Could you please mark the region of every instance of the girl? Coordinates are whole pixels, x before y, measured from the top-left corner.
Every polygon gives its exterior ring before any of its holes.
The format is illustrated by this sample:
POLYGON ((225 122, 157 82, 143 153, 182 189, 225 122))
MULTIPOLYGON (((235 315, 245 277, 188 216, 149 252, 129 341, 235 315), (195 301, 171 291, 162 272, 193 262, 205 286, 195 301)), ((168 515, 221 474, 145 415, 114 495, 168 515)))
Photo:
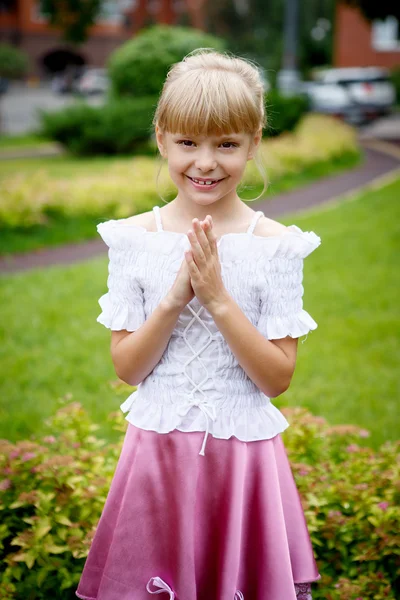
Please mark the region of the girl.
POLYGON ((157 593, 174 600, 311 600, 311 582, 320 579, 299 495, 280 434, 290 425, 270 400, 288 389, 295 368, 298 338, 318 326, 302 306, 303 259, 319 246, 321 238, 294 225, 286 227, 249 208, 236 193, 247 162, 255 156, 265 122, 263 88, 257 68, 244 59, 201 49, 173 66, 166 79, 153 120, 160 154, 167 159, 170 175, 179 192, 167 206, 129 218, 100 223, 97 229, 109 248, 108 292, 99 301, 102 311, 97 320, 112 331, 111 353, 117 376, 138 388, 121 406, 129 423, 114 477, 76 593, 83 600, 144 600, 157 593))

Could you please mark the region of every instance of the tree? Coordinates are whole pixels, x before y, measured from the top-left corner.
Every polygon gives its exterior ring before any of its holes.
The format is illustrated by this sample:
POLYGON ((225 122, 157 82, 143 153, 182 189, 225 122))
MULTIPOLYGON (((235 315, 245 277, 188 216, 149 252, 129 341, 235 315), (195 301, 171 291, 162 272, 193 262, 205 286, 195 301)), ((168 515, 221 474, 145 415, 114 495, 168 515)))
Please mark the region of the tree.
MULTIPOLYGON (((267 79, 273 84, 282 62, 284 17, 284 0, 206 0, 207 30, 211 33, 221 36, 228 41, 230 51, 254 60, 266 70, 267 79)), ((311 67, 330 64, 332 49, 332 26, 335 0, 307 0, 307 4, 300 1, 299 24, 298 64, 303 75, 308 77, 308 72, 311 67), (313 37, 314 29, 318 29, 317 35, 313 37)))
POLYGON ((84 42, 87 38, 89 28, 95 23, 96 19, 100 13, 102 0, 39 0, 40 9, 43 15, 48 18, 50 24, 58 29, 62 30, 64 39, 67 41, 77 44, 84 42))
POLYGON ((9 44, 4 43, 0 43, 0 77, 8 79, 17 79, 22 77, 26 74, 28 67, 28 57, 24 52, 9 44))
POLYGON ((394 16, 400 22, 400 2, 392 0, 379 0, 379 3, 375 0, 344 0, 346 4, 360 9, 367 20, 371 21, 377 19, 382 20, 389 16, 394 16))

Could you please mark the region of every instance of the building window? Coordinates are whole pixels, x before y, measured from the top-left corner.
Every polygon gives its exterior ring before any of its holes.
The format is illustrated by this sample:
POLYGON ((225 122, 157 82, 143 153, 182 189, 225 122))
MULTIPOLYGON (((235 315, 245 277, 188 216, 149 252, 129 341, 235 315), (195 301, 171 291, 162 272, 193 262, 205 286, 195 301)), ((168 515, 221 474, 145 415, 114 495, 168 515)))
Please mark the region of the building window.
POLYGON ((103 0, 101 4, 100 12, 96 22, 119 25, 124 23, 124 14, 128 11, 132 10, 136 4, 136 0, 103 0))
MULTIPOLYGON (((136 4, 136 0, 102 0, 99 13, 95 22, 109 24, 114 24, 118 25, 124 23, 124 13, 134 8, 136 4)), ((32 7, 31 12, 33 22, 42 23, 47 23, 47 17, 41 12, 39 2, 35 2, 32 7)))
POLYGON ((378 51, 400 51, 400 30, 399 21, 393 16, 388 16, 386 19, 373 21, 372 26, 372 47, 378 51))

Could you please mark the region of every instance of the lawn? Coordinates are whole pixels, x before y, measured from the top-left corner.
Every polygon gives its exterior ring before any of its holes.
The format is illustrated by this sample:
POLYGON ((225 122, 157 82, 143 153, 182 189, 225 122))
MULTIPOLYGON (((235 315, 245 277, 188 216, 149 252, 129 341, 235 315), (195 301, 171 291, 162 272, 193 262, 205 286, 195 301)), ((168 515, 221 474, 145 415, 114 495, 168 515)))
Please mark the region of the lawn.
MULTIPOLYGON (((322 239, 322 245, 304 261, 304 307, 320 325, 299 347, 296 371, 289 391, 272 401, 278 406, 302 405, 323 416, 332 424, 353 423, 370 430, 372 436, 364 442, 376 447, 387 439, 399 439, 398 403, 399 399, 398 368, 400 360, 400 318, 398 310, 399 272, 398 266, 400 218, 400 179, 379 190, 369 192, 333 207, 279 219, 286 225, 294 223, 306 231, 315 231, 322 239)), ((45 430, 44 419, 55 411, 60 402, 74 400, 81 402, 101 426, 100 433, 113 441, 119 435, 106 420, 107 414, 117 409, 131 389, 127 385, 118 390, 109 352, 109 331, 95 322, 99 311, 97 299, 105 290, 107 274, 107 259, 103 257, 82 264, 65 267, 55 267, 1 278, 0 310, 2 343, 0 353, 0 436, 14 441, 45 430)))
POLYGON ((53 140, 44 137, 39 134, 29 133, 30 134, 7 135, 0 135, 0 151, 13 150, 17 148, 29 148, 36 147, 40 145, 45 144, 52 143, 53 140))

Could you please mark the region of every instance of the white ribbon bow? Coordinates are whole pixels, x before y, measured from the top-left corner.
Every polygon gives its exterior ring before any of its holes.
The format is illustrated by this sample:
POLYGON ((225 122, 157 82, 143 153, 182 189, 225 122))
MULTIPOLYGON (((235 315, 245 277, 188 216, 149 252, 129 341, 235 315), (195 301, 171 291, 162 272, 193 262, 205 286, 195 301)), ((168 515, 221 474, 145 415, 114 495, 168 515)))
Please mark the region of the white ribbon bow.
POLYGON ((244 600, 244 597, 241 591, 237 590, 239 591, 236 591, 234 598, 234 600, 244 600))
POLYGON ((158 594, 165 592, 168 592, 170 596, 170 600, 174 600, 175 599, 175 595, 171 588, 159 577, 152 577, 147 584, 146 589, 151 595, 158 594), (160 589, 153 591, 149 589, 149 587, 151 583, 160 589))
POLYGON ((185 416, 193 406, 196 406, 202 411, 206 418, 206 431, 202 446, 199 454, 204 456, 204 452, 207 439, 209 432, 210 419, 214 421, 217 418, 215 405, 210 403, 205 400, 199 400, 195 399, 191 394, 189 398, 179 407, 177 412, 181 416, 185 416))

